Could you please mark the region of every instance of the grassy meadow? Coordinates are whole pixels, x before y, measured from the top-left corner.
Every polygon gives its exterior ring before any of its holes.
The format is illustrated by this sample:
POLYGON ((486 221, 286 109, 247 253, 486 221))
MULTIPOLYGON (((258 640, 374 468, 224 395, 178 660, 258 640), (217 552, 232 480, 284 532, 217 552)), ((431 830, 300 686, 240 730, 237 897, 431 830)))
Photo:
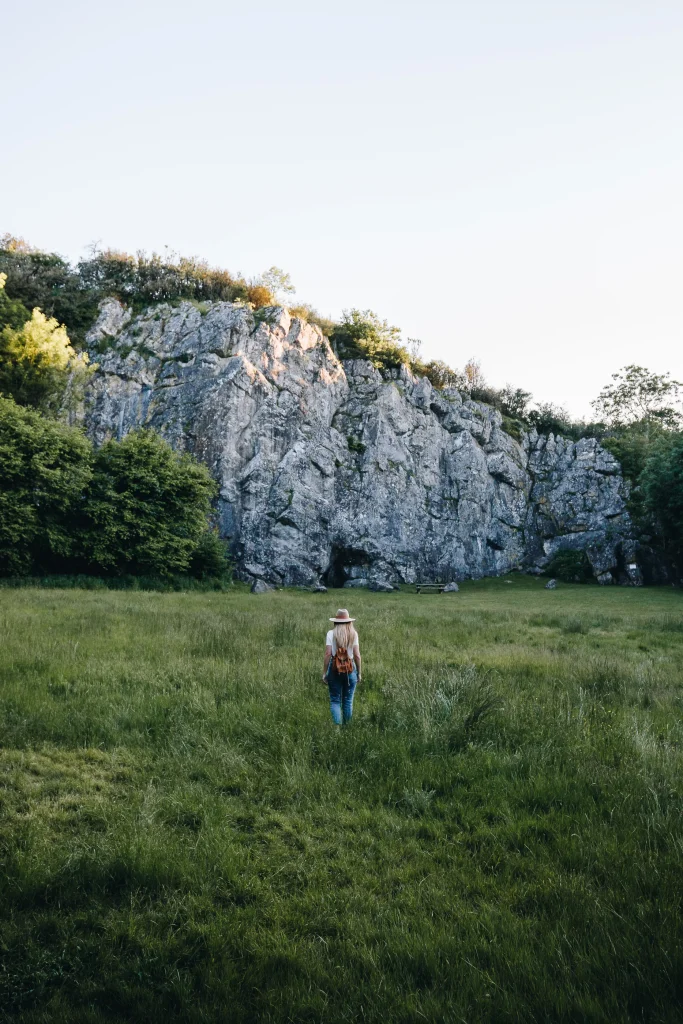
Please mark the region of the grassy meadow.
POLYGON ((277 592, 257 597, 240 588, 217 594, 18 589, 0 591, 0 1019, 38 1024, 121 1022, 442 1022, 680 1022, 683 1018, 683 593, 679 590, 562 585, 548 593, 539 579, 469 581, 454 595, 277 592), (327 619, 343 603, 357 616, 365 669, 350 727, 334 730, 320 676, 327 619))

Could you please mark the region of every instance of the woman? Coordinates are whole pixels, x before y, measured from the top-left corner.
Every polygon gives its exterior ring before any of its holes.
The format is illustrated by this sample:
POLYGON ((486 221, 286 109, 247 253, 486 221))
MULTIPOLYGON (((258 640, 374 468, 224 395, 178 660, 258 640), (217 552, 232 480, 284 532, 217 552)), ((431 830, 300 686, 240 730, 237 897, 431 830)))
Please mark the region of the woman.
POLYGON ((348 609, 339 609, 336 616, 330 619, 335 626, 327 632, 324 662, 323 682, 328 685, 330 700, 330 708, 333 721, 336 725, 349 722, 352 716, 354 691, 357 684, 361 679, 361 658, 359 647, 358 635, 352 624, 356 620, 349 617, 348 609))

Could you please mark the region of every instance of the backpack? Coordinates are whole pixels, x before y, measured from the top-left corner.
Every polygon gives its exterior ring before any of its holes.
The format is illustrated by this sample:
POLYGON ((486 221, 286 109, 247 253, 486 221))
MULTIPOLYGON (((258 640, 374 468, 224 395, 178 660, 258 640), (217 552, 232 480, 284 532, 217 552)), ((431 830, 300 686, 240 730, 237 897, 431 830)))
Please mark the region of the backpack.
POLYGON ((348 653, 347 648, 338 647, 332 658, 332 666, 335 672, 340 675, 350 675, 354 670, 354 664, 348 653))

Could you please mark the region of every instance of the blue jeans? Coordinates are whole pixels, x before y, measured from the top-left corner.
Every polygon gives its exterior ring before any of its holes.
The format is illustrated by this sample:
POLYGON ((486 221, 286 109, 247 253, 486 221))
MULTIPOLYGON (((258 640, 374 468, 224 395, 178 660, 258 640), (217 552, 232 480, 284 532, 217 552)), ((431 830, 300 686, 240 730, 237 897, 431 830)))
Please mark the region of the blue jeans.
POLYGON ((327 678, 330 700, 330 709, 333 721, 337 725, 348 722, 352 719, 354 693, 358 678, 356 670, 349 674, 338 674, 331 669, 327 673, 327 678))

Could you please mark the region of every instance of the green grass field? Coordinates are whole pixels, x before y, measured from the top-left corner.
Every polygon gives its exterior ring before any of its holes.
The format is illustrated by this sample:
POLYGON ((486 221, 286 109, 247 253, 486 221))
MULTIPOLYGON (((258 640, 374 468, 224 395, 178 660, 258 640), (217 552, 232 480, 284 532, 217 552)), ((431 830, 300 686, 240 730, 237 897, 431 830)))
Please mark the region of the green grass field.
POLYGON ((567 585, 547 593, 541 581, 523 577, 466 583, 456 595, 279 592, 256 597, 239 588, 225 594, 0 590, 0 1017, 39 1024, 116 1021, 251 1022, 680 1022, 683 1018, 683 593, 567 585), (351 726, 334 730, 320 677, 326 620, 343 603, 357 616, 365 669, 351 726))

